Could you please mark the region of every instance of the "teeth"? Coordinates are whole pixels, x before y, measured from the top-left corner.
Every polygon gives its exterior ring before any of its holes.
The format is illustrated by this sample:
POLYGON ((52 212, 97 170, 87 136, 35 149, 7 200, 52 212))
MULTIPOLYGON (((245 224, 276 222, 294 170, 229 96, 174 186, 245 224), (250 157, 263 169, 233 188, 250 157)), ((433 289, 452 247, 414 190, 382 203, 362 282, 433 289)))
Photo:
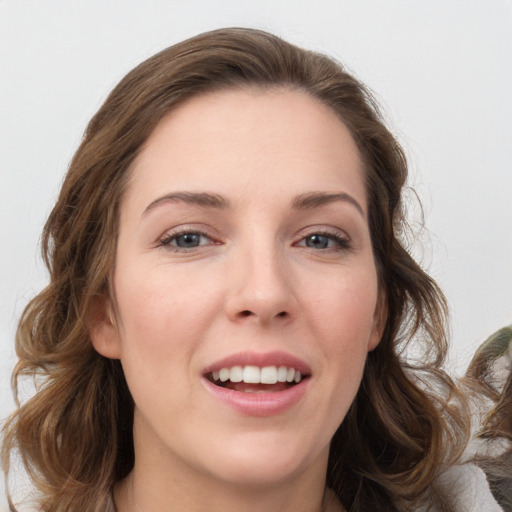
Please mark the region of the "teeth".
POLYGON ((273 384, 277 383, 277 368, 274 366, 268 366, 270 367, 265 367, 261 369, 261 383, 266 384, 273 384))
POLYGON ((282 383, 287 381, 287 379, 288 369, 284 366, 280 366, 277 370, 277 381, 282 383))
POLYGON ((213 381, 218 381, 225 382, 229 380, 234 383, 244 382, 250 384, 274 384, 278 382, 299 383, 302 379, 302 375, 300 371, 293 368, 289 368, 285 366, 268 366, 261 368, 249 365, 247 366, 236 366, 229 368, 223 368, 218 371, 212 372, 213 381))
POLYGON ((246 366, 243 370, 243 377, 242 379, 244 383, 252 383, 257 384, 261 382, 260 380, 261 374, 260 370, 258 367, 254 366, 246 366))
POLYGON ((243 379, 243 367, 241 366, 236 366, 232 368, 231 369, 229 378, 231 382, 236 383, 241 382, 243 379))

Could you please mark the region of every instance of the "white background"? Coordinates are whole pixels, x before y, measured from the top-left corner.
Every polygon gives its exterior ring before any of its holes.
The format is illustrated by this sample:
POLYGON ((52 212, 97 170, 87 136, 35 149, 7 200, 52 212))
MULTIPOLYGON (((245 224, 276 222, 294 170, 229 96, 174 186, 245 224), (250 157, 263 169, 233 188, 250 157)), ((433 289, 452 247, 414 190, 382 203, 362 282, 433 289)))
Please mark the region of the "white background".
POLYGON ((87 122, 119 79, 139 62, 167 46, 200 32, 225 26, 249 26, 269 30, 297 44, 337 57, 375 92, 393 129, 408 152, 412 174, 411 182, 423 202, 428 232, 423 234, 422 261, 445 290, 452 310, 452 337, 451 366, 460 374, 478 344, 496 329, 512 322, 512 0, 272 0, 268 1, 212 0, 0 0, 0 419, 13 407, 8 380, 14 363, 13 342, 16 320, 25 304, 47 281, 39 256, 38 241, 43 224, 56 197, 64 173, 87 122))

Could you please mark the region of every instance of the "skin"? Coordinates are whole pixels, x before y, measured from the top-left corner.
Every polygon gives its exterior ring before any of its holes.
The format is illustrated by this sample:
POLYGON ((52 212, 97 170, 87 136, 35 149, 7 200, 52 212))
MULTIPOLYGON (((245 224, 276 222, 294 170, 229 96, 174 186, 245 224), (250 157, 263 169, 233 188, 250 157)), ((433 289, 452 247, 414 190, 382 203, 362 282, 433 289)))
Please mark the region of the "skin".
POLYGON ((343 419, 359 388, 367 352, 379 344, 381 329, 378 283, 367 220, 367 209, 361 157, 348 129, 330 109, 302 92, 276 89, 221 91, 193 98, 173 110, 156 128, 136 160, 120 209, 120 230, 113 281, 117 306, 115 314, 109 301, 102 302, 103 320, 90 329, 95 349, 105 356, 120 359, 135 403, 134 438, 136 461, 132 473, 114 489, 117 511, 290 511, 341 510, 333 499, 323 499, 330 439, 343 419), (276 415, 258 417, 242 414, 217 401, 205 388, 202 375, 206 366, 240 351, 262 353, 279 350, 304 360, 312 368, 306 393, 295 405, 276 415), (160 199, 167 194, 185 191, 216 194, 230 202, 229 207, 221 208, 160 199), (319 192, 345 195, 340 199, 307 208, 292 208, 293 201, 300 195, 319 192), (196 247, 180 248, 176 230, 202 233, 196 247))

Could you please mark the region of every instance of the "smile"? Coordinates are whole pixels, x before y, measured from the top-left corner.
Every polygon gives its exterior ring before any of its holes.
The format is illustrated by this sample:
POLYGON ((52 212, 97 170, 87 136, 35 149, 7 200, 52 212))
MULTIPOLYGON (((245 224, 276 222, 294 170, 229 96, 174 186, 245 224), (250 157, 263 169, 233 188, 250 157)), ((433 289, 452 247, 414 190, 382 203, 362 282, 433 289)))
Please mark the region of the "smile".
POLYGON ((262 368, 255 366, 248 365, 246 366, 234 366, 230 368, 223 367, 218 371, 212 372, 211 375, 214 382, 220 381, 222 383, 226 382, 237 383, 243 382, 249 384, 268 384, 300 382, 302 378, 301 372, 292 367, 280 366, 266 366, 262 368))
POLYGON ((217 371, 209 373, 207 377, 211 382, 218 386, 240 392, 251 393, 265 393, 282 391, 300 382, 303 377, 301 371, 291 367, 283 366, 267 366, 260 368, 257 366, 247 365, 243 366, 224 367, 217 371))
POLYGON ((217 399, 244 415, 257 416, 269 416, 283 412, 297 403, 305 395, 311 376, 311 372, 309 368, 304 362, 285 354, 279 353, 271 354, 239 354, 218 362, 210 368, 206 369, 203 375, 206 387, 217 399))

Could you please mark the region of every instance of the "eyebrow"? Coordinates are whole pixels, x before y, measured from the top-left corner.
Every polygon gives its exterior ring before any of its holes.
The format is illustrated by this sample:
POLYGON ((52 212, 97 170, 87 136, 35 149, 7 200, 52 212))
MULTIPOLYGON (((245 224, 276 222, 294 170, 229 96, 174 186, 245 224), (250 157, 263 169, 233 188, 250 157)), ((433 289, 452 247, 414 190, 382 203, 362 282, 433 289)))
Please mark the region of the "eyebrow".
POLYGON ((174 192, 165 195, 151 202, 146 208, 143 213, 143 216, 158 206, 165 203, 173 203, 178 202, 200 206, 205 208, 224 209, 228 209, 230 206, 230 202, 225 198, 217 194, 207 193, 203 192, 199 193, 191 192, 174 192))
MULTIPOLYGON (((161 205, 167 203, 183 203, 195 205, 206 208, 211 208, 225 210, 231 207, 230 201, 226 198, 218 194, 203 192, 196 192, 182 191, 167 194, 154 200, 147 206, 142 215, 146 215, 148 212, 161 205)), ((296 196, 292 201, 292 209, 301 210, 313 209, 339 201, 347 203, 351 205, 365 218, 364 210, 358 201, 350 195, 344 192, 337 193, 315 192, 311 192, 296 196)))
POLYGON ((348 194, 343 192, 337 193, 312 192, 299 195, 292 201, 292 208, 301 210, 317 208, 338 201, 345 202, 353 206, 361 215, 364 219, 366 217, 363 209, 359 202, 355 198, 348 194))

